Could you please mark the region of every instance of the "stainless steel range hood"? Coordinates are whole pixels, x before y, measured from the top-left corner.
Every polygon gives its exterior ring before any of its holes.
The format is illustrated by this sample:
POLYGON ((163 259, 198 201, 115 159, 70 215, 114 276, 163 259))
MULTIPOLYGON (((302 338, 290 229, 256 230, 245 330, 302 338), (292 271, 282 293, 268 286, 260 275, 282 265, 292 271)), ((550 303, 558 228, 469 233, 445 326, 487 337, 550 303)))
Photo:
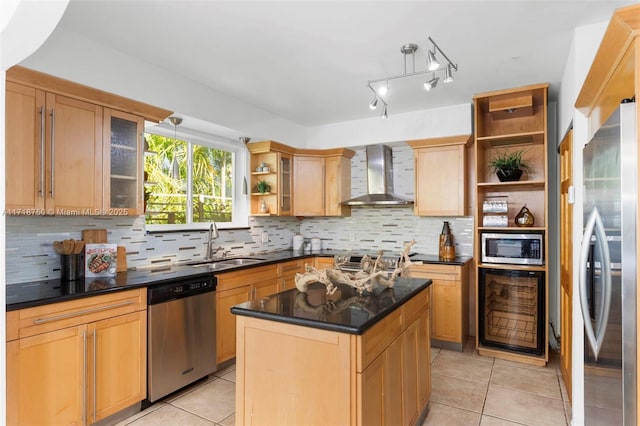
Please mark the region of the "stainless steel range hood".
POLYGON ((361 196, 342 202, 341 205, 356 206, 361 206, 374 205, 392 207, 399 207, 412 205, 414 201, 395 195, 393 190, 392 150, 389 146, 381 145, 370 145, 366 147, 367 178, 368 190, 368 194, 361 196))

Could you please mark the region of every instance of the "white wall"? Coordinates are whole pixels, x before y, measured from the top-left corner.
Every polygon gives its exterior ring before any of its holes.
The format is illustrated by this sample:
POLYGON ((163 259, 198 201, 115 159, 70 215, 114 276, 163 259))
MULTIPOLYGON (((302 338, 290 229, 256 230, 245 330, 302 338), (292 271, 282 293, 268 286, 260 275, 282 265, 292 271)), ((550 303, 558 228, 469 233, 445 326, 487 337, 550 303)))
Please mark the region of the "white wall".
POLYGON ((311 148, 329 148, 351 146, 359 146, 378 143, 386 143, 419 139, 468 134, 472 133, 472 105, 468 103, 448 107, 397 114, 390 114, 386 120, 378 117, 343 122, 309 128, 306 147, 311 148))
POLYGON ((95 42, 75 33, 58 28, 39 50, 21 64, 27 67, 109 92, 164 108, 198 119, 239 131, 255 140, 262 138, 270 138, 295 146, 306 139, 306 128, 271 113, 219 92, 174 73, 124 54, 109 47, 95 42))

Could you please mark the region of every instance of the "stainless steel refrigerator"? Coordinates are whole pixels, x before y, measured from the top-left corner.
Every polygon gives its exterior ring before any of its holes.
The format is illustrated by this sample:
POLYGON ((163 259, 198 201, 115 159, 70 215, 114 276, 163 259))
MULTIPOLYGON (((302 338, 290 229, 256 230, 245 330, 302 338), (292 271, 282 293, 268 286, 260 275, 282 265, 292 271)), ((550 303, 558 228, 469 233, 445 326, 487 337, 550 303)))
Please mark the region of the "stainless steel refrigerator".
POLYGON ((584 418, 586 425, 636 425, 637 416, 636 397, 636 288, 637 279, 636 232, 638 194, 636 104, 630 101, 623 102, 585 147, 583 153, 584 169, 584 232, 580 250, 580 270, 578 287, 581 310, 584 322, 584 418))

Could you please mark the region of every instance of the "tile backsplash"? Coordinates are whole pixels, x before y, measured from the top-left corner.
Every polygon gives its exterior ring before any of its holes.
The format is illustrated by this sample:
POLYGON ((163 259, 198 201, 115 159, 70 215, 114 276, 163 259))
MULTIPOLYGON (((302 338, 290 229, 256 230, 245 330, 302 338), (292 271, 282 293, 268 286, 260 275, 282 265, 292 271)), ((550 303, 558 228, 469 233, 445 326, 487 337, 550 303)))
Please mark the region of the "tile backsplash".
MULTIPOLYGON (((215 240, 214 246, 221 246, 232 255, 247 255, 253 253, 290 249, 294 233, 301 233, 306 239, 316 236, 322 239, 322 249, 370 251, 383 250, 388 253, 399 253, 405 242, 416 239, 413 251, 423 254, 437 254, 439 237, 443 220, 448 220, 455 238, 457 254, 472 256, 473 252, 473 217, 436 218, 414 216, 412 208, 353 207, 351 217, 316 217, 303 219, 280 217, 250 217, 248 229, 220 230, 220 237, 215 240)), ((52 241, 67 239, 81 239, 82 229, 108 229, 108 242, 126 247, 128 268, 138 268, 160 263, 175 263, 203 257, 206 251, 207 231, 157 233, 146 233, 143 217, 112 217, 68 216, 64 217, 6 217, 6 284, 60 278, 60 256, 53 250, 52 241)), ((412 149, 407 146, 393 146, 395 193, 414 199, 414 171, 412 149)), ((367 193, 365 149, 358 149, 352 161, 352 196, 358 196, 367 193)))

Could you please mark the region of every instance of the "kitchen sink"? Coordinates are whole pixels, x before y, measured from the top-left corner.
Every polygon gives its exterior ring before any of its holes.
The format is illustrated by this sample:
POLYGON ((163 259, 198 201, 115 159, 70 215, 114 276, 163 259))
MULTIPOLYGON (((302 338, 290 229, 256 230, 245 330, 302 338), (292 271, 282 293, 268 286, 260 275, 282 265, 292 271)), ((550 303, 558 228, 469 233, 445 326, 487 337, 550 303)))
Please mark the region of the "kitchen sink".
POLYGON ((257 258, 231 258, 229 259, 223 259, 218 261, 218 263, 221 263, 231 265, 240 265, 251 264, 263 261, 265 259, 257 258))
POLYGON ((260 262, 265 260, 263 258, 247 257, 235 257, 233 258, 225 258, 209 260, 203 260, 188 262, 186 264, 196 267, 208 265, 210 269, 215 269, 227 267, 245 265, 252 264, 260 262))

